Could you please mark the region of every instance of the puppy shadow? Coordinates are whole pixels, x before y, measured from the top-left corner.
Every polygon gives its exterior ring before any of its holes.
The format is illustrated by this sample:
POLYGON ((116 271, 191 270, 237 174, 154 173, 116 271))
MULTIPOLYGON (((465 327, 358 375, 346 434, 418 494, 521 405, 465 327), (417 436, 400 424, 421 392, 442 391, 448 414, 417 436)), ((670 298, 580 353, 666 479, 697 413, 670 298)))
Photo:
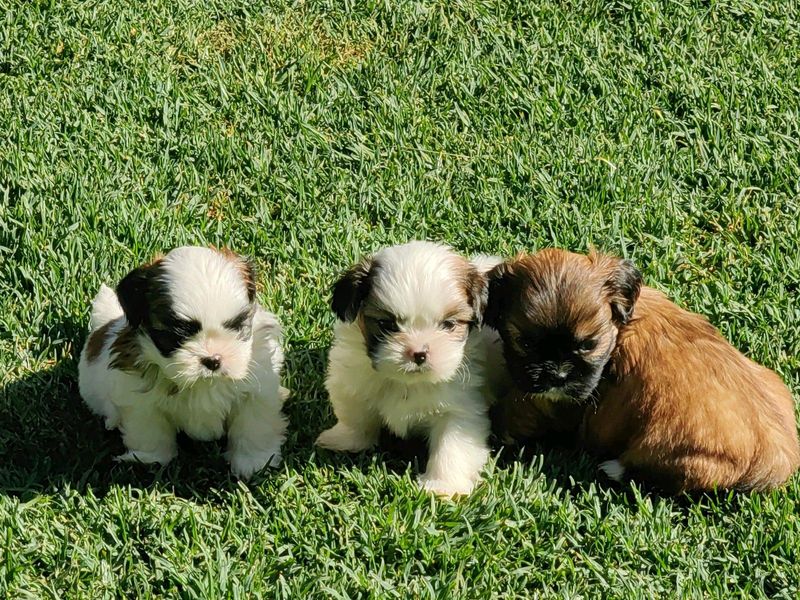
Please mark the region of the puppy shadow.
POLYGON ((679 521, 688 522, 691 513, 699 511, 713 515, 718 513, 722 507, 727 514, 739 512, 747 503, 747 493, 722 490, 696 492, 672 493, 652 482, 637 476, 627 477, 618 482, 610 479, 599 469, 600 459, 581 447, 575 438, 556 436, 518 446, 504 446, 495 438, 496 469, 509 469, 518 463, 538 469, 548 482, 576 497, 588 494, 600 496, 601 502, 609 505, 624 506, 635 512, 641 508, 643 503, 651 504, 650 511, 663 504, 667 506, 679 521))
POLYGON ((500 470, 512 468, 516 463, 538 469, 547 481, 555 483, 558 487, 575 492, 588 490, 591 484, 598 484, 601 478, 591 457, 579 448, 572 438, 554 437, 512 445, 503 444, 494 434, 491 441, 493 455, 495 459, 495 468, 500 470))
POLYGON ((78 360, 86 334, 85 324, 74 319, 47 325, 45 336, 52 341, 51 348, 58 342, 64 348, 71 348, 67 356, 54 365, 28 374, 0 387, 0 494, 17 496, 24 500, 40 495, 69 489, 102 497, 113 486, 163 489, 187 499, 213 499, 216 493, 235 487, 238 482, 229 474, 224 455, 224 442, 199 443, 179 435, 179 457, 165 467, 117 462, 115 458, 125 450, 118 430, 106 431, 101 418, 91 413, 81 399, 78 386, 78 360))
POLYGON ((403 440, 383 429, 377 448, 371 451, 351 454, 333 452, 316 447, 314 443, 320 433, 333 425, 335 421, 324 385, 329 350, 327 346, 300 340, 288 342, 282 383, 290 390, 290 396, 284 408, 290 424, 284 449, 284 456, 286 464, 299 470, 306 464, 321 466, 357 468, 365 472, 371 468, 376 457, 386 467, 387 471, 400 474, 405 473, 409 468, 418 469, 420 464, 424 467, 427 457, 427 443, 421 436, 403 440))

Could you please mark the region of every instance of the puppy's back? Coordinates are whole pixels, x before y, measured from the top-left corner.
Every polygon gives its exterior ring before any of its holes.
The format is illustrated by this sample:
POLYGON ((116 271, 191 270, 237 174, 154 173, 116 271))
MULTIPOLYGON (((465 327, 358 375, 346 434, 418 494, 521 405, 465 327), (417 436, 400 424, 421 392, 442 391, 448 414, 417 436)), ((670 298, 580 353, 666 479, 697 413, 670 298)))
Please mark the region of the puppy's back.
POLYGON ((116 294, 113 290, 104 284, 102 284, 97 294, 93 300, 90 321, 90 330, 93 331, 104 326, 111 321, 123 316, 123 311, 116 294))
POLYGON ((747 489, 767 489, 782 485, 800 464, 800 459, 793 401, 789 390, 775 373, 751 361, 727 342, 705 318, 681 309, 656 290, 643 288, 633 319, 621 333, 610 367, 610 379, 601 389, 601 400, 596 412, 588 414, 584 432, 588 444, 605 453, 620 453, 624 464, 678 491, 719 487, 747 489))

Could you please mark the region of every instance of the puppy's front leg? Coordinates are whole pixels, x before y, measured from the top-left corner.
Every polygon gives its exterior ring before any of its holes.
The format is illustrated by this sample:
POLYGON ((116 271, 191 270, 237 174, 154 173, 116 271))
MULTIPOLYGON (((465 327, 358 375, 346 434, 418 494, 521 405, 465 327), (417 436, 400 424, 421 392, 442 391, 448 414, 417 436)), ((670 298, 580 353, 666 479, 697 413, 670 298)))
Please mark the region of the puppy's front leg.
POLYGON ((345 394, 338 394, 333 390, 329 390, 332 406, 338 421, 334 426, 321 433, 316 440, 315 444, 321 447, 340 452, 360 452, 368 449, 376 445, 380 434, 381 420, 370 408, 364 400, 345 394))
POLYGON ((484 414, 474 415, 443 415, 434 424, 430 433, 430 455, 425 473, 419 477, 419 483, 425 490, 447 497, 469 494, 480 479, 480 472, 489 457, 488 439, 490 426, 488 417, 484 414))
POLYGON ((280 465, 282 459, 281 447, 285 437, 286 417, 282 414, 280 392, 271 399, 248 395, 241 399, 231 412, 228 428, 228 450, 226 455, 230 462, 232 473, 241 479, 247 479, 266 465, 275 467, 280 465))
POLYGON ((160 411, 150 406, 126 406, 120 410, 120 420, 119 427, 122 434, 124 443, 128 451, 124 454, 115 458, 119 461, 168 464, 177 454, 176 430, 160 411))

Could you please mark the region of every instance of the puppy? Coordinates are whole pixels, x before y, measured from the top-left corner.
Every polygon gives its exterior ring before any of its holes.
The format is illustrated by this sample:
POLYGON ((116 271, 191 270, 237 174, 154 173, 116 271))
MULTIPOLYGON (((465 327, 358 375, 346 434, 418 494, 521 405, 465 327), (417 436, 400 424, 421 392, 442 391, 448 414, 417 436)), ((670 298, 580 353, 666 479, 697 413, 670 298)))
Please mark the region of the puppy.
POLYGON ((473 264, 442 245, 419 241, 380 250, 376 255, 353 266, 333 287, 332 308, 338 318, 331 350, 326 385, 338 423, 317 437, 317 445, 336 451, 360 452, 376 445, 382 425, 401 438, 419 431, 428 437, 430 454, 425 472, 418 480, 423 489, 445 496, 470 494, 488 457, 489 421, 487 411, 493 397, 492 387, 502 381, 499 367, 489 361, 501 361, 498 335, 480 327, 487 294, 485 272, 500 260, 482 256, 473 264))
POLYGON ((228 456, 233 474, 245 479, 268 464, 280 465, 286 421, 280 410, 287 392, 280 385, 279 375, 283 360, 280 327, 275 316, 256 303, 253 265, 231 252, 197 247, 182 247, 128 274, 113 291, 104 285, 93 302, 89 336, 82 351, 79 367, 80 393, 91 410, 104 418, 107 429, 119 428, 128 451, 117 459, 165 464, 177 455, 176 434, 179 430, 200 441, 228 436, 228 456))
POLYGON ((672 492, 726 488, 764 490, 782 485, 797 468, 800 461, 793 400, 788 389, 773 372, 750 361, 726 341, 704 318, 681 309, 659 292, 642 285, 641 275, 631 262, 593 253, 585 256, 552 249, 510 260, 491 271, 486 322, 499 330, 510 373, 524 397, 506 404, 505 422, 512 423, 510 437, 536 436, 552 426, 575 427, 586 447, 609 459, 600 466, 608 476, 618 480, 628 473, 640 474, 672 492))

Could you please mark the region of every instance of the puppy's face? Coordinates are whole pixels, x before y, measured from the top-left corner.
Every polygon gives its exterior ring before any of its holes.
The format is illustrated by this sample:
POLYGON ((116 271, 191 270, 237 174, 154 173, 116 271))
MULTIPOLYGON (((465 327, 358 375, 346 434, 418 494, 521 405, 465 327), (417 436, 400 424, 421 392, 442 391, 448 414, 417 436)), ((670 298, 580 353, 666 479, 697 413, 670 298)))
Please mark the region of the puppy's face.
POLYGON ((486 278, 471 263, 444 246, 427 242, 413 242, 388 248, 352 267, 334 286, 332 308, 340 320, 357 323, 364 337, 366 351, 375 370, 387 377, 409 383, 420 382, 434 383, 451 380, 464 364, 464 348, 470 329, 479 323, 486 297, 486 278))
POLYGON ((594 254, 586 256, 549 248, 534 255, 521 256, 498 266, 489 275, 489 299, 485 317, 486 323, 496 328, 503 339, 504 353, 511 374, 519 388, 527 392, 546 395, 552 399, 579 402, 585 400, 595 389, 615 345, 619 328, 631 318, 641 285, 641 275, 630 261, 594 254))
POLYGON ((117 294, 130 326, 138 332, 140 360, 159 367, 163 375, 182 388, 201 380, 217 378, 241 379, 247 376, 252 353, 252 321, 256 309, 254 274, 251 264, 231 252, 195 247, 183 247, 172 251, 164 257, 132 271, 117 287, 117 294))

